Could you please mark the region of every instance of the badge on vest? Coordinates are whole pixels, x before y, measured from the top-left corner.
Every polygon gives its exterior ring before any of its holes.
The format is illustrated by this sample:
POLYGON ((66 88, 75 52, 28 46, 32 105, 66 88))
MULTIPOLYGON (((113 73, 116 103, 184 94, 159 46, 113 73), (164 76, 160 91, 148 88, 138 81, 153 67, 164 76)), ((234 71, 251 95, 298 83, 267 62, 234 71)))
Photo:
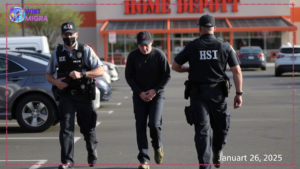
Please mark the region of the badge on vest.
POLYGON ((198 51, 200 52, 200 60, 218 60, 217 54, 218 50, 202 50, 198 51))
POLYGON ((61 56, 60 58, 59 56, 59 62, 62 62, 66 61, 66 60, 65 56, 61 56))
POLYGON ((77 58, 81 59, 80 58, 82 57, 82 53, 81 52, 77 52, 77 58))

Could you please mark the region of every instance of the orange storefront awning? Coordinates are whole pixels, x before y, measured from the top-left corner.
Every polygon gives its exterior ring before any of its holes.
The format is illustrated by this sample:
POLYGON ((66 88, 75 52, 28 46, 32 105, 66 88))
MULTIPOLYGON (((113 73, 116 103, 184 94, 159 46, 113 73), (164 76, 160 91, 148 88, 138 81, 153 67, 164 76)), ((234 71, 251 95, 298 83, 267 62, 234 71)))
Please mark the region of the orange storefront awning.
MULTIPOLYGON (((126 20, 122 19, 118 20, 96 21, 101 24, 100 35, 104 37, 104 59, 107 60, 107 36, 110 32, 114 32, 117 34, 128 34, 137 33, 142 30, 146 30, 154 34, 167 34, 167 57, 170 62, 170 33, 197 33, 199 29, 197 23, 199 18, 189 18, 167 19, 160 18, 158 19, 134 19, 126 20)), ((286 18, 282 16, 275 16, 269 17, 216 17, 216 26, 217 28, 215 32, 230 32, 230 42, 233 46, 233 32, 247 32, 270 31, 294 31, 296 34, 297 27, 291 22, 286 18)))

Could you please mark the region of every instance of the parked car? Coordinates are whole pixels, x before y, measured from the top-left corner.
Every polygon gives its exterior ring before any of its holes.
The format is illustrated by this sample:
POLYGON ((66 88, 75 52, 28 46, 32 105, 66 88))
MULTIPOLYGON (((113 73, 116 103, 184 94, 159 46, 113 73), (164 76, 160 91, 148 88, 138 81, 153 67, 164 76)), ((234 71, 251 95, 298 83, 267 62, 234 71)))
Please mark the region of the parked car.
POLYGON ((261 48, 262 47, 256 46, 243 46, 245 47, 241 47, 240 51, 238 56, 241 62, 240 67, 243 68, 261 68, 261 70, 266 70, 266 61, 265 54, 261 48))
POLYGON ((30 56, 44 60, 48 62, 51 56, 51 54, 49 53, 41 53, 29 50, 9 50, 9 52, 19 53, 24 54, 28 56, 30 56))
POLYGON ((111 88, 110 84, 102 77, 97 77, 96 80, 97 87, 100 91, 100 100, 103 101, 107 101, 111 100, 112 89, 111 88))
POLYGON ((103 68, 104 72, 102 77, 110 84, 111 84, 111 77, 109 73, 108 66, 105 64, 103 64, 103 68))
POLYGON ((107 65, 108 70, 108 74, 109 73, 111 77, 111 81, 114 82, 119 80, 119 72, 115 64, 109 63, 111 62, 102 61, 103 64, 107 65))
POLYGON ((46 36, 27 36, 25 37, 8 37, 7 40, 7 44, 6 41, 6 37, 4 37, 0 38, 0 50, 6 50, 6 43, 8 48, 7 50, 29 50, 36 51, 42 53, 50 53, 49 47, 48 40, 46 36))
POLYGON ((289 45, 284 45, 282 46, 277 54, 275 61, 275 76, 280 76, 284 73, 289 72, 300 72, 300 46, 298 45, 294 45, 294 50, 293 47, 291 44, 287 44, 289 45), (293 54, 293 49, 294 51, 294 57, 293 54), (293 68, 293 64, 294 66, 294 71, 293 68))
MULTIPOLYGON (((6 88, 6 52, 0 52, 0 119, 6 119, 6 102, 7 104, 7 116, 8 120, 16 119, 19 125, 24 129, 28 131, 39 132, 45 131, 50 127, 58 122, 57 108, 58 102, 55 100, 51 90, 52 85, 46 80, 45 73, 48 62, 44 60, 18 53, 8 52, 7 63, 8 67, 7 74, 7 89, 6 88), (7 102, 5 92, 7 90, 7 102)), ((95 110, 100 107, 100 92, 97 87, 96 92, 96 99, 93 101, 95 110)))

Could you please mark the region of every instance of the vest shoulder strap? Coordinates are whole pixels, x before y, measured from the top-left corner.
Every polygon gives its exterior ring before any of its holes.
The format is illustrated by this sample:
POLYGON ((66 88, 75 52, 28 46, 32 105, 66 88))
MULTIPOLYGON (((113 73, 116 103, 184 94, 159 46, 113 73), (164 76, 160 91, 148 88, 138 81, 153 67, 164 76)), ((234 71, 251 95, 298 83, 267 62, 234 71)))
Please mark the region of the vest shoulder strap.
POLYGON ((59 55, 60 57, 63 49, 63 45, 62 44, 58 44, 56 51, 56 57, 58 65, 58 68, 60 63, 59 62, 59 55))
POLYGON ((80 43, 78 43, 78 50, 84 52, 84 44, 80 43))

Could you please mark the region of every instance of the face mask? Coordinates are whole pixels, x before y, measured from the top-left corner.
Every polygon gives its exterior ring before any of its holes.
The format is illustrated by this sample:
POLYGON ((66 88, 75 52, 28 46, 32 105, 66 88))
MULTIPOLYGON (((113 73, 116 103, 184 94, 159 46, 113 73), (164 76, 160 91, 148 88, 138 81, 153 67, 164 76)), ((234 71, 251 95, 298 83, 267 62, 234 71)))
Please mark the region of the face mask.
POLYGON ((63 38, 64 43, 68 46, 72 46, 75 42, 75 37, 70 37, 72 38, 63 38))

